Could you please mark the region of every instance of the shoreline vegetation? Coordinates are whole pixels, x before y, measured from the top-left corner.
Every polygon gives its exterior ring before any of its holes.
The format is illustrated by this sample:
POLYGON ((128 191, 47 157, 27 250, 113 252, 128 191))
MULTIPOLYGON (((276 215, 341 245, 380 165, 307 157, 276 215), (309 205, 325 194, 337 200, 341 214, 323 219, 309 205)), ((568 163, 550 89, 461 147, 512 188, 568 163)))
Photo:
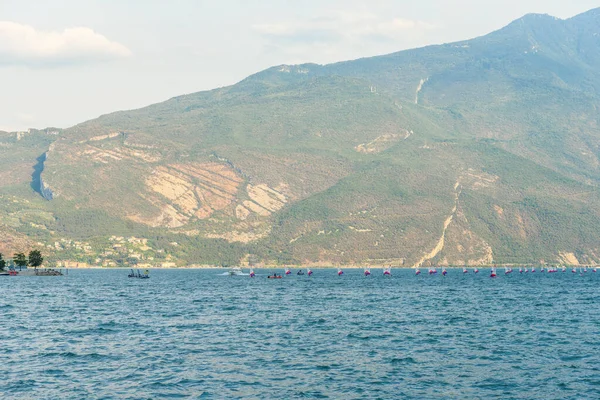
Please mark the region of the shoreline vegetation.
POLYGON ((346 264, 321 261, 312 263, 306 262, 301 264, 287 263, 275 263, 253 262, 249 259, 250 255, 242 259, 239 263, 199 264, 179 265, 172 261, 156 265, 144 263, 125 265, 96 265, 70 260, 51 260, 44 266, 44 258, 39 250, 31 250, 27 258, 24 253, 15 253, 12 258, 12 265, 9 266, 0 252, 0 270, 4 271, 8 265, 10 269, 30 268, 50 271, 76 269, 113 269, 124 270, 195 269, 207 269, 228 270, 232 268, 274 270, 285 268, 297 270, 314 268, 315 269, 361 269, 365 268, 374 269, 402 269, 411 270, 438 268, 462 269, 467 268, 508 268, 529 267, 534 268, 538 265, 542 270, 548 267, 566 268, 581 267, 596 267, 597 263, 585 264, 569 259, 562 260, 563 262, 554 262, 534 261, 514 263, 498 263, 494 262, 450 264, 446 262, 433 262, 429 259, 421 260, 415 264, 410 264, 400 261, 391 259, 387 260, 379 260, 372 262, 346 264))

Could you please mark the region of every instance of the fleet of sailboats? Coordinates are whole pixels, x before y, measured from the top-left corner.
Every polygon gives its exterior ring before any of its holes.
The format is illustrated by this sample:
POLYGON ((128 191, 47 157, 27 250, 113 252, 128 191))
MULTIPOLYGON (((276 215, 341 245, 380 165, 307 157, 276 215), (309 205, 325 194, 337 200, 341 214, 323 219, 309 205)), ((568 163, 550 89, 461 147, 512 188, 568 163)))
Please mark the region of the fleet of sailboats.
MULTIPOLYGON (((567 266, 563 265, 557 265, 551 266, 542 265, 539 270, 540 273, 548 273, 567 272, 567 266)), ((571 270, 572 274, 578 274, 582 276, 588 272, 597 273, 597 266, 582 266, 573 266, 571 270)), ((229 272, 223 275, 244 275, 253 278, 257 276, 254 268, 250 268, 249 274, 242 273, 241 269, 239 268, 232 268, 229 272)), ((530 272, 535 273, 537 268, 532 265, 530 270, 527 266, 520 266, 518 271, 522 274, 530 272)), ((314 274, 311 268, 306 268, 306 273, 301 268, 296 275, 301 276, 306 276, 310 277, 314 274)), ((392 277, 392 265, 382 267, 383 276, 392 277)), ((490 277, 494 278, 497 277, 497 266, 493 265, 490 270, 490 277)), ((363 273, 365 277, 372 276, 371 267, 366 266, 363 273)), ((513 273, 513 268, 509 266, 504 266, 504 275, 508 275, 513 273)), ((436 275, 438 272, 436 267, 432 266, 428 270, 428 275, 436 275)), ((290 267, 285 267, 283 275, 287 276, 292 274, 290 267)), ((442 267, 441 275, 445 276, 449 274, 448 267, 442 267)), ((337 267, 337 275, 341 276, 345 274, 341 267, 337 267)), ((462 269, 462 274, 468 274, 471 270, 465 266, 462 269)), ((421 269, 415 266, 415 276, 421 275, 421 269)), ((477 274, 480 270, 476 267, 472 267, 472 273, 477 274)), ((282 275, 274 274, 278 277, 282 277, 282 275)))

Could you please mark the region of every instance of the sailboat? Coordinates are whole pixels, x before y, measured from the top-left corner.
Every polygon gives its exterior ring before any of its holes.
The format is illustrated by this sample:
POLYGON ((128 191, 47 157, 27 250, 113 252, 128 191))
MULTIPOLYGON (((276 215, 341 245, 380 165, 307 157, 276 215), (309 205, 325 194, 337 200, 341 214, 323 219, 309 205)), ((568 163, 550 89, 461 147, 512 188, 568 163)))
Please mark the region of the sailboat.
POLYGON ((535 266, 532 266, 531 271, 533 273, 537 272, 536 271, 535 266))
POLYGON ((563 265, 562 270, 563 273, 567 271, 567 269, 565 265, 564 267, 563 265))
POLYGON ((313 272, 309 267, 307 270, 307 274, 309 277, 312 276, 313 272))
POLYGON ((255 277, 255 273, 253 269, 251 269, 249 275, 252 279, 253 278, 255 277))
POLYGON ((467 274, 468 272, 467 268, 465 266, 463 269, 463 274, 467 274))
POLYGON ((421 273, 420 269, 417 268, 415 272, 415 275, 420 275, 421 273))
POLYGON ((337 276, 338 274, 338 276, 342 276, 344 272, 343 272, 341 268, 338 268, 337 276))
POLYGON ((588 272, 587 267, 588 266, 585 266, 583 272, 586 273, 588 272))
POLYGON ((285 275, 289 275, 291 274, 291 270, 288 266, 288 268, 286 268, 285 273, 285 275))
POLYGON ((371 275, 371 272, 369 267, 365 267, 364 270, 364 276, 366 277, 371 275))
POLYGON ((383 275, 386 276, 391 276, 391 266, 384 268, 383 275))
POLYGON ((492 278, 495 278, 497 276, 495 267, 492 267, 490 274, 491 279, 492 278))
POLYGON ((478 268, 475 268, 473 272, 476 274, 480 272, 479 271, 478 268))
POLYGON ((447 271, 445 267, 442 269, 442 275, 445 276, 446 276, 448 272, 447 271))

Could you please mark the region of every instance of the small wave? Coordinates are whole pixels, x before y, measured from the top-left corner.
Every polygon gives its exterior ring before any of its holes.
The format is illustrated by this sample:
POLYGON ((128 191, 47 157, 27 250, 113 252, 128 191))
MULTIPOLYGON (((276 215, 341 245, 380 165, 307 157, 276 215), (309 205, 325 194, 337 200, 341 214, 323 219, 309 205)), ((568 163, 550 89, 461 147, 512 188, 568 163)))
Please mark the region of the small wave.
POLYGON ((43 353, 42 352, 41 357, 50 358, 54 357, 71 358, 76 358, 77 356, 78 355, 72 352, 50 352, 48 353, 43 353))
POLYGON ((361 335, 353 333, 350 333, 346 335, 346 338, 350 339, 361 340, 370 340, 371 338, 370 336, 366 335, 361 335))
POLYGON ((414 358, 410 357, 406 357, 402 358, 393 358, 390 360, 390 364, 394 365, 403 364, 417 364, 417 362, 414 358))
POLYGON ((314 325, 323 324, 327 322, 326 319, 322 318, 318 318, 320 319, 312 320, 307 321, 307 325, 314 325))
POLYGON ((296 396, 300 398, 317 399, 326 399, 330 397, 320 392, 308 392, 298 391, 300 392, 296 392, 296 396))
POLYGON ((65 371, 61 369, 46 369, 48 370, 44 370, 43 373, 49 375, 60 376, 65 374, 65 371))
POLYGON ((560 357, 561 361, 565 362, 574 361, 578 361, 586 358, 589 356, 583 355, 569 355, 565 356, 562 356, 560 357))
POLYGON ((79 354, 72 352, 68 351, 66 352, 53 352, 43 353, 39 356, 46 358, 54 358, 73 359, 77 359, 85 361, 85 360, 89 361, 106 360, 117 360, 121 357, 110 355, 106 355, 100 354, 95 352, 86 354, 79 354))
POLYGON ((30 379, 22 379, 18 380, 8 380, 6 387, 7 391, 12 393, 25 391, 29 392, 33 388, 37 386, 37 381, 30 379))

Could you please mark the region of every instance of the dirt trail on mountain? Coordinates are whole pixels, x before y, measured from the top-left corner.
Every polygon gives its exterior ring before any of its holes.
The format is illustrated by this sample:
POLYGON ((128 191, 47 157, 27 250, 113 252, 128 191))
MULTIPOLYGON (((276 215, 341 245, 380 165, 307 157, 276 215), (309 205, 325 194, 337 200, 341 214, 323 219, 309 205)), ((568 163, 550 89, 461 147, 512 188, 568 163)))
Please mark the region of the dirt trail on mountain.
POLYGON ((419 98, 419 94, 422 89, 424 85, 428 80, 428 78, 424 78, 426 79, 421 79, 417 88, 416 93, 415 100, 415 104, 417 104, 418 106, 419 98))
POLYGON ((461 182, 457 181, 454 187, 455 195, 455 199, 454 206, 449 217, 444 221, 443 229, 441 237, 437 243, 433 250, 432 250, 421 258, 412 268, 419 268, 424 262, 432 259, 438 255, 443 249, 445 245, 445 238, 446 232, 454 217, 458 208, 458 203, 461 192, 460 187, 460 183, 461 182))

